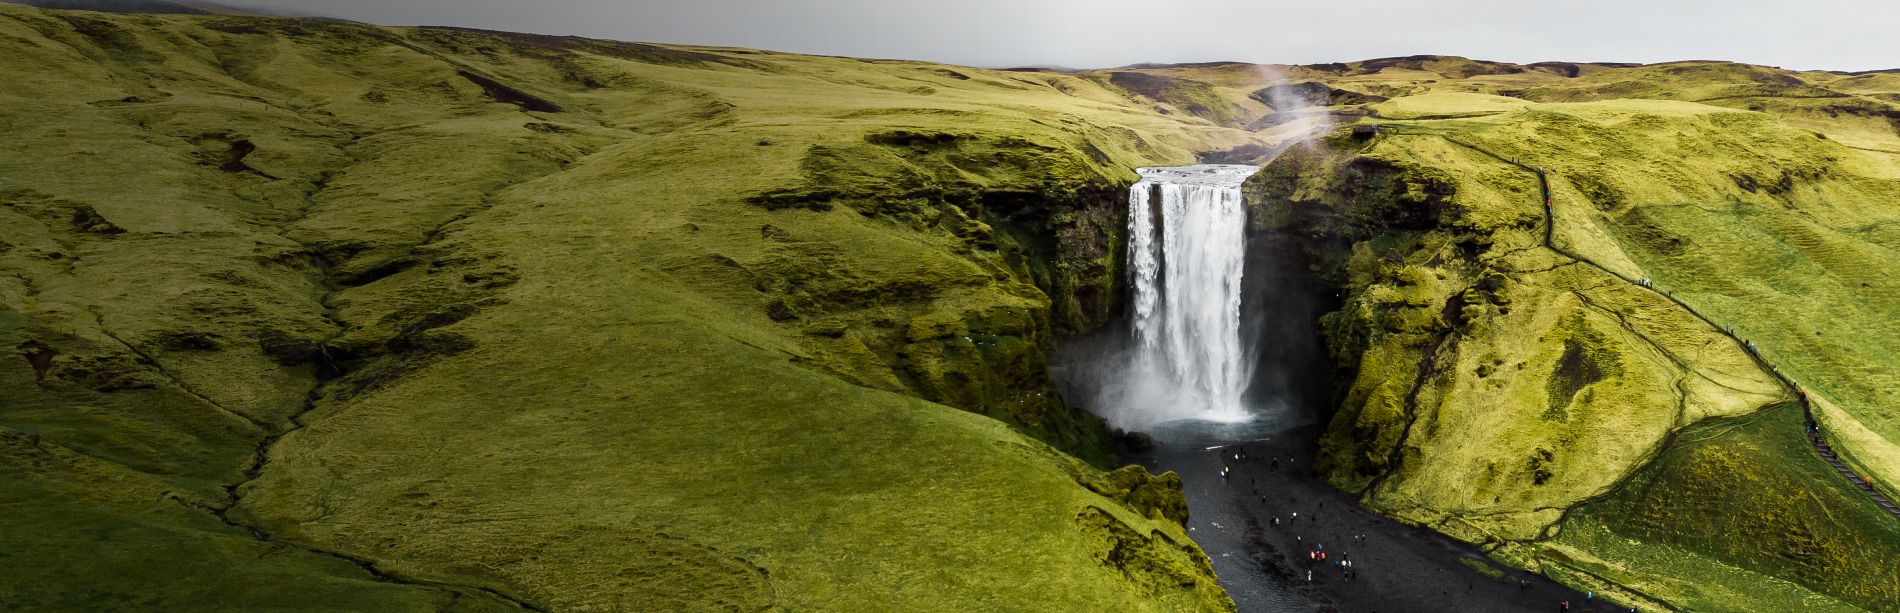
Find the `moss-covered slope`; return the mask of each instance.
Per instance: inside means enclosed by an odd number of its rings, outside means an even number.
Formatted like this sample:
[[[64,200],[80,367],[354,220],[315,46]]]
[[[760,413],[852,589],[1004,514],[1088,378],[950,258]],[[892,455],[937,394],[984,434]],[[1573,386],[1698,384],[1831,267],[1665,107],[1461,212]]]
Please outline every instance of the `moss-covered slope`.
[[[440,29],[393,29],[330,21],[236,17],[116,16],[0,7],[0,122],[14,145],[0,155],[0,343],[17,354],[0,375],[0,462],[6,463],[0,548],[16,575],[0,589],[6,608],[471,609],[1171,610],[1232,608],[1183,528],[1178,483],[1134,469],[1105,473],[1050,446],[1101,462],[1109,446],[1101,422],[1054,397],[1041,361],[1057,335],[1101,326],[1113,308],[1121,192],[1136,164],[1192,161],[1194,152],[1257,143],[1256,136],[1128,103],[1127,93],[1083,77]]]
[[[1322,322],[1345,380],[1323,450],[1323,471],[1379,509],[1475,542],[1510,546],[1499,553],[1524,564],[1554,550],[1533,545],[1567,530],[1617,529],[1631,539],[1661,536],[1622,528],[1598,528],[1591,514],[1564,515],[1586,500],[1632,496],[1629,476],[1656,458],[1686,426],[1752,414],[1806,394],[1838,444],[1865,458],[1890,453],[1880,428],[1894,414],[1877,390],[1895,363],[1884,335],[1855,334],[1896,310],[1892,282],[1868,276],[1894,254],[1878,229],[1900,217],[1893,163],[1792,125],[1797,119],[1693,103],[1633,100],[1493,106],[1490,98],[1433,94],[1419,97],[1448,119],[1384,122],[1382,134],[1366,141],[1339,136],[1283,155],[1249,184],[1259,223],[1268,229],[1308,236],[1346,295],[1345,307]],[[1806,578],[1824,556],[1900,556],[1900,542],[1882,537],[1895,521],[1836,475],[1811,487],[1848,518],[1838,529],[1853,538],[1820,544],[1815,557],[1760,572]],[[1728,507],[1749,549],[1710,545],[1697,551],[1714,563],[1754,569],[1781,535],[1765,528],[1784,512],[1764,505]],[[1849,573],[1800,585],[1749,606],[1794,606],[1813,594],[1868,605],[1883,577]],[[1721,472],[1688,493],[1680,480],[1655,485],[1686,497],[1710,488],[1766,494],[1772,483],[1738,472]],[[1784,452],[1749,457],[1780,470],[1832,475],[1816,455]],[[1648,511],[1672,531],[1715,520],[1711,507],[1666,507]],[[1668,579],[1662,567],[1637,565],[1616,580],[1648,585]],[[1614,566],[1640,547],[1597,553]],[[1702,601],[1674,592],[1656,599],[1680,606]],[[1546,169],[1553,200],[1546,211],[1538,169]]]
[[[1639,603],[1710,611],[1778,609],[1890,611],[1900,598],[1900,568],[1891,563],[1900,547],[1900,525],[1813,457],[1799,406],[1790,403],[1738,420],[1710,423],[1685,430],[1673,446],[1612,494],[1574,509],[1556,538],[1505,556],[1541,557],[1556,562],[1545,567],[1576,582]]]

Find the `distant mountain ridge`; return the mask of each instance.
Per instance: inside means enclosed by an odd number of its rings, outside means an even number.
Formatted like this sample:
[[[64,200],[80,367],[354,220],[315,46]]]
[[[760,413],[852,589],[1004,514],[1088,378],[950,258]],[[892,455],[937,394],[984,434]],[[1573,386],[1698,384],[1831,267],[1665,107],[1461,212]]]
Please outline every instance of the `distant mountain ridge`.
[[[0,2],[19,4],[45,9],[64,10],[79,10],[120,13],[194,14],[207,15],[268,15],[272,13],[208,2],[157,0],[0,0]]]

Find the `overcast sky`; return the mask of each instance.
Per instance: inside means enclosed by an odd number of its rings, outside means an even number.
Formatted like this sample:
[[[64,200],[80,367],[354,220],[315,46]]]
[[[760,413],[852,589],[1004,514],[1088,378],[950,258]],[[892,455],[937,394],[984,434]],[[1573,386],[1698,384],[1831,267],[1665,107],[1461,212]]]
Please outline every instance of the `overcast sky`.
[[[681,0],[234,0],[230,3],[394,25],[448,25],[641,41],[738,46],[817,54],[929,60],[990,67],[1036,65],[1096,68],[1143,62],[1249,61],[1267,63],[1309,63],[1428,53],[1517,62],[1549,60],[1647,62],[1693,59],[1720,59],[1801,69],[1858,70],[1900,68],[1900,0],[1443,0],[1432,2],[1377,0],[1291,2],[1266,0]]]

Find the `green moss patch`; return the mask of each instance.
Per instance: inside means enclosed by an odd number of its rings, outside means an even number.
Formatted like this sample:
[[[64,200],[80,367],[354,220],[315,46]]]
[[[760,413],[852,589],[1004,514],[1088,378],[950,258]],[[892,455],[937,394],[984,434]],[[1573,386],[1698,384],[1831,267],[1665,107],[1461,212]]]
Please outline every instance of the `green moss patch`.
[[[1686,608],[1715,610],[1802,608],[1832,601],[1880,611],[1900,599],[1900,571],[1890,562],[1900,555],[1900,527],[1882,510],[1822,463],[1804,436],[1800,407],[1787,404],[1745,419],[1697,426],[1684,431],[1676,444],[1607,497],[1577,507],[1560,526],[1557,538],[1544,547],[1585,552],[1594,562],[1582,566],[1638,590],[1662,596]],[[1737,572],[1775,578],[1769,582],[1700,584],[1700,580]]]

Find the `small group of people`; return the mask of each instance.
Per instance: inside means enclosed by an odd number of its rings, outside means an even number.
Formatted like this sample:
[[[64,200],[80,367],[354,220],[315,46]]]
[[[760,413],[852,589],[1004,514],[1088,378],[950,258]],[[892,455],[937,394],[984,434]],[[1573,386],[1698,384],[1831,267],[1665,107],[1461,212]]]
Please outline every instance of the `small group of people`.
[[[1342,577],[1349,581],[1356,578],[1356,570],[1349,554],[1330,556],[1324,549],[1323,544],[1316,543],[1315,548],[1308,551],[1309,564],[1323,566],[1330,565],[1340,572]],[[1309,582],[1311,574],[1309,569]]]
[[[1292,512],[1289,521],[1289,523],[1297,522],[1299,516],[1299,512]],[[1272,525],[1277,526],[1281,524],[1280,516],[1275,516],[1272,520]],[[1313,521],[1317,521],[1317,514],[1309,514],[1308,517]]]
[[[1559,605],[1559,609],[1560,613],[1566,613],[1571,610],[1570,600],[1564,600]],[[1594,591],[1588,591],[1586,594],[1586,602],[1595,603],[1594,596]],[[1632,607],[1629,610],[1633,612],[1637,610]]]

